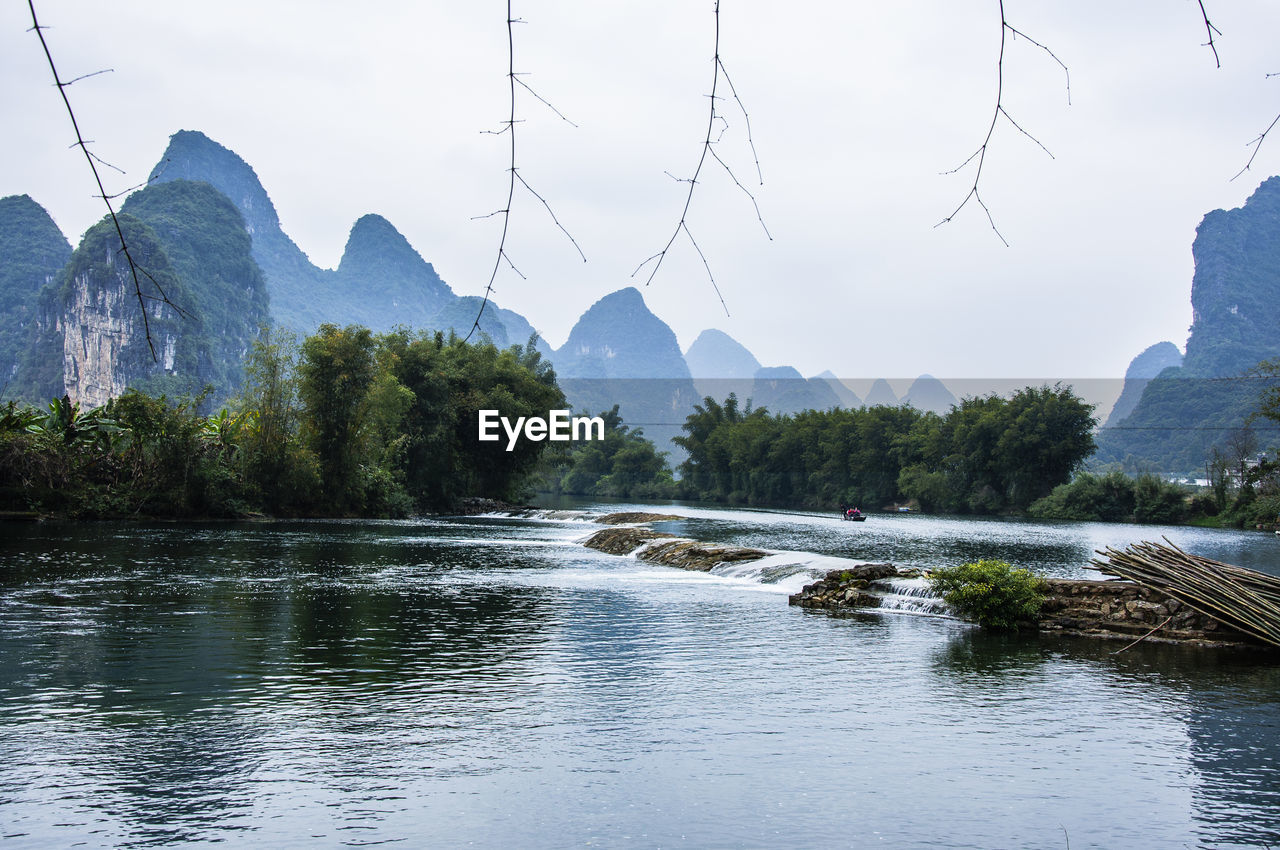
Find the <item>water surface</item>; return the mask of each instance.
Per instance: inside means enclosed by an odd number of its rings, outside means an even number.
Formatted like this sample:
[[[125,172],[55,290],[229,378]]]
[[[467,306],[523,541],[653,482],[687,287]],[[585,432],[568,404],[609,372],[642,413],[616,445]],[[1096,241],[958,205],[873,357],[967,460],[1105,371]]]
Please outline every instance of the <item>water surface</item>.
[[[207,525],[0,525],[0,833],[8,847],[149,847],[223,842],[289,846],[973,847],[1259,847],[1280,845],[1280,668],[1244,654],[1140,645],[1117,655],[1113,643],[990,636],[952,619],[886,614],[835,618],[786,606],[785,592],[838,557],[925,565],[994,554],[1066,574],[1080,573],[1092,550],[1152,528],[874,517],[856,528],[824,516],[684,507],[680,533],[814,554],[785,556],[798,570],[772,585],[751,574],[694,574],[594,552],[576,542],[598,526],[586,521],[491,518]],[[1264,535],[1164,529],[1196,552],[1238,561],[1267,562],[1278,541]]]

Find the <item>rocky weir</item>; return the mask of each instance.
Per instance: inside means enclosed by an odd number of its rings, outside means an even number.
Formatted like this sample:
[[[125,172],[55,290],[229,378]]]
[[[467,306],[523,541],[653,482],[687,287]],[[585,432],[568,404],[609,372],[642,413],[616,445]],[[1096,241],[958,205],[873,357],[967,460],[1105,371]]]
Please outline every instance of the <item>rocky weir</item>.
[[[1259,647],[1259,642],[1169,596],[1131,581],[1046,578],[1047,596],[1036,628],[1043,633],[1133,642],[1138,640],[1215,647]],[[889,563],[868,563],[832,570],[788,598],[790,605],[843,617],[871,610],[910,610],[920,613],[949,614],[945,603],[928,588],[925,571],[899,567]],[[610,514],[594,521],[611,526],[593,534],[583,545],[612,555],[632,555],[643,562],[705,572],[722,565],[755,561],[777,554],[766,550],[702,542],[654,530],[644,523],[685,518],[673,515],[653,514]]]

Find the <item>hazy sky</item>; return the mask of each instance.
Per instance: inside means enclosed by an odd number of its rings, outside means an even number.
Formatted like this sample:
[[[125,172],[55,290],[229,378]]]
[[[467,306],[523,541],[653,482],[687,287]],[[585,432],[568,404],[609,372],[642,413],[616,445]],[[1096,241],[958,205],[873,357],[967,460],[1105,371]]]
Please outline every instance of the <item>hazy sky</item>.
[[[1220,35],[1216,70],[1196,0],[1058,3],[1005,0],[1010,24],[1053,50],[1070,69],[1070,106],[1062,69],[1035,45],[1018,38],[1006,46],[1004,106],[1053,156],[1001,119],[989,149],[980,190],[1009,246],[1004,246],[972,202],[950,224],[934,227],[966,196],[974,172],[946,175],[980,145],[994,109],[1000,30],[997,0],[895,0],[891,2],[724,0],[719,55],[748,111],[764,184],[758,183],[741,111],[724,100],[716,150],[755,196],[773,240],[765,235],[750,200],[715,161],[705,167],[687,219],[729,307],[726,317],[697,254],[682,234],[650,286],[631,272],[666,243],[679,220],[688,184],[698,158],[707,123],[714,32],[713,1],[516,0],[516,65],[522,80],[578,126],[571,126],[520,87],[516,133],[519,172],[548,203],[588,256],[585,265],[535,197],[518,188],[507,251],[524,280],[504,267],[497,282],[499,304],[522,312],[557,347],[579,314],[606,293],[634,283],[687,347],[703,327],[719,327],[747,345],[764,365],[794,365],[807,375],[829,368],[844,377],[936,375],[943,378],[1119,377],[1133,355],[1156,341],[1186,342],[1194,230],[1207,210],[1239,206],[1264,178],[1280,171],[1280,130],[1264,145],[1250,173],[1230,182],[1249,157],[1249,143],[1280,111],[1280,60],[1272,50],[1280,31],[1280,4],[1263,0],[1204,0]],[[63,78],[114,68],[68,89],[95,153],[128,173],[104,172],[114,193],[143,180],[177,129],[201,130],[251,163],[274,201],[286,232],[320,266],[336,266],[352,222],[369,211],[387,216],[458,294],[481,294],[495,259],[502,220],[481,217],[505,206],[509,141],[494,134],[509,113],[504,2],[246,2],[47,0],[36,5]],[[47,208],[72,242],[103,213],[42,54],[24,2],[0,5],[0,91],[5,119],[0,195],[28,194]]]

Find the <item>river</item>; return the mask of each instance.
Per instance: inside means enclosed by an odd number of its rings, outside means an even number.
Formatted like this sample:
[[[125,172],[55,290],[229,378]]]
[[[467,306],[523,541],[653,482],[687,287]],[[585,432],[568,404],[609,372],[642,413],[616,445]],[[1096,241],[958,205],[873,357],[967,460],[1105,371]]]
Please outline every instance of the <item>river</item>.
[[[0,839],[6,847],[159,847],[219,842],[232,846],[568,847],[1230,848],[1280,846],[1280,666],[1242,653],[1140,644],[1117,654],[1118,644],[1063,638],[991,635],[948,617],[876,612],[840,618],[787,606],[786,594],[843,557],[924,566],[997,556],[1056,575],[1082,575],[1094,548],[1165,536],[1196,553],[1274,571],[1280,552],[1275,535],[1194,529],[876,515],[857,525],[825,515],[696,507],[576,505],[564,513],[383,522],[353,521],[220,524],[0,524]],[[685,535],[787,551],[759,569],[695,574],[585,549],[591,515],[625,507],[680,513],[688,518],[656,527]]]

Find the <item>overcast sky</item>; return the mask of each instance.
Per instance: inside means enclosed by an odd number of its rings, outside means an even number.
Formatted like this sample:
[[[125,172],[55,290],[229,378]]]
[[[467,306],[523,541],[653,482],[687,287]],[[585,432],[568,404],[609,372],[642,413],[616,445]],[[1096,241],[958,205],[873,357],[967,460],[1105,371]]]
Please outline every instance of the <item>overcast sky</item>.
[[[687,219],[730,309],[726,317],[700,259],[683,234],[649,286],[631,272],[666,243],[679,220],[688,184],[697,162],[707,124],[714,32],[713,1],[516,0],[515,70],[576,127],[518,88],[518,172],[544,197],[588,257],[585,265],[535,197],[518,189],[507,250],[523,280],[504,267],[497,280],[497,302],[525,314],[554,347],[562,344],[577,316],[606,293],[633,284],[686,348],[703,328],[719,327],[746,345],[766,365],[794,365],[808,376],[829,368],[843,377],[1119,378],[1133,355],[1159,340],[1186,343],[1194,231],[1206,211],[1239,206],[1264,178],[1280,171],[1280,130],[1263,147],[1251,171],[1233,182],[1255,138],[1280,111],[1280,56],[1280,5],[1266,0],[1206,0],[1223,65],[1216,69],[1196,0],[1058,3],[1005,0],[1010,24],[1053,51],[1070,68],[1070,106],[1062,69],[1037,46],[1019,38],[1006,45],[1004,107],[1053,157],[1003,119],[995,128],[980,188],[1007,248],[972,201],[950,224],[934,227],[964,199],[974,171],[944,176],[980,145],[995,106],[1000,29],[997,0],[895,0],[891,2],[725,0],[721,12],[720,56],[749,115],[764,185],[757,178],[741,110],[724,100],[716,150],[755,196],[772,240],[766,236],[749,198],[714,161],[705,166]],[[458,294],[481,294],[496,256],[502,220],[481,217],[505,206],[509,139],[493,135],[508,115],[505,2],[247,2],[47,0],[36,5],[63,78],[114,68],[68,89],[82,128],[97,154],[128,173],[105,172],[113,193],[142,181],[178,129],[200,130],[250,162],[278,208],[284,229],[322,267],[336,266],[352,222],[369,211],[387,216]],[[72,242],[103,214],[31,25],[25,2],[0,6],[0,91],[5,119],[0,195],[29,194],[49,211]]]

